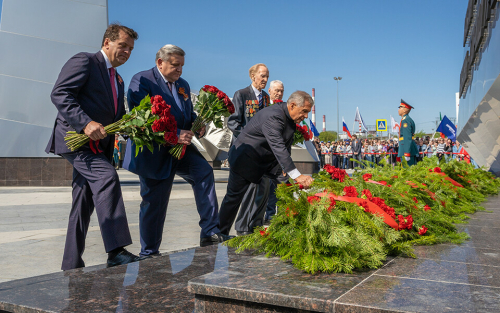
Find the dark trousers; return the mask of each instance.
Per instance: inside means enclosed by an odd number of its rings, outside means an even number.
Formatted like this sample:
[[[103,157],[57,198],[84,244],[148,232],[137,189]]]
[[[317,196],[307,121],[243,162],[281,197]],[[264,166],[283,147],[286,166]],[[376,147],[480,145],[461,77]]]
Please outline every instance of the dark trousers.
[[[62,265],[62,270],[67,270],[85,266],[82,256],[85,248],[85,241],[91,216],[95,208],[106,252],[132,244],[118,175],[108,159],[102,153],[96,154],[90,151],[80,151],[61,155],[73,165],[72,200],[72,206],[69,218],[65,247]]]
[[[142,201],[140,206],[139,223],[140,228],[141,256],[144,256],[159,253],[159,249],[161,242],[168,204],[174,178],[176,174],[191,184],[193,190],[197,208],[200,218],[199,224],[201,228],[200,237],[209,237],[214,234],[219,233],[218,224],[218,207],[213,170],[206,160],[195,148],[188,146],[184,157],[180,160],[174,159],[170,176],[165,179],[159,180],[147,178],[140,176],[141,193]]]
[[[263,221],[267,206],[269,197],[271,183],[269,178],[263,177],[259,184],[251,183],[241,202],[241,207],[235,223],[235,227],[236,231],[245,232],[252,232],[255,227],[263,225]]]
[[[242,202],[244,196],[248,189],[251,184],[251,182],[247,180],[235,172],[230,167],[230,171],[227,188],[227,191],[220,208],[219,213],[219,228],[222,233],[228,235],[231,228],[238,212],[239,207]]]
[[[267,204],[265,216],[265,220],[270,220],[276,213],[276,205],[278,200],[276,196],[276,189],[278,185],[279,184],[283,182],[287,182],[289,178],[289,176],[278,175],[278,178],[274,179],[271,179],[269,195],[268,203]]]

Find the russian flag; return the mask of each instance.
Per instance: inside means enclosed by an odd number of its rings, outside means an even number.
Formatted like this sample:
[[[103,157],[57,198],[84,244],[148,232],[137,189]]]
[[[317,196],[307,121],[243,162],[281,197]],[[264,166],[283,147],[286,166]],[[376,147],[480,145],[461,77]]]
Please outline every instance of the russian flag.
[[[352,137],[350,133],[344,120],[343,118],[343,131],[347,133],[348,137],[350,138]]]

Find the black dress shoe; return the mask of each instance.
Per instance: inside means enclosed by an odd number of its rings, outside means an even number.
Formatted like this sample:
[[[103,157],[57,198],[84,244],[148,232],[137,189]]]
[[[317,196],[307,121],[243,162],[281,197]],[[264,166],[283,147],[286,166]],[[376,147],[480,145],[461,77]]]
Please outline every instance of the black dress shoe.
[[[237,236],[241,236],[250,235],[254,232],[242,231],[237,231]]]
[[[217,233],[209,237],[200,238],[200,246],[203,247],[216,244],[221,243],[225,241],[229,240],[235,237],[235,236],[226,235],[221,233]]]
[[[223,241],[225,241],[229,240],[233,238],[234,238],[236,237],[231,235],[227,235],[220,233],[222,234],[220,234],[223,239]]]
[[[144,259],[131,253],[125,249],[115,254],[113,253],[108,254],[107,267],[112,267],[114,266],[126,264],[138,261]]]

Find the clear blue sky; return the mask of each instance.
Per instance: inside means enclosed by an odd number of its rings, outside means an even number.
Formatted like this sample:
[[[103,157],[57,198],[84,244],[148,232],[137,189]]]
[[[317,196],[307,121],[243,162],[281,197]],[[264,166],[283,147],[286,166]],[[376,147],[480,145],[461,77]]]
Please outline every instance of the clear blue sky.
[[[377,118],[389,118],[391,114],[397,119],[397,107],[401,98],[417,108],[411,114],[419,130],[431,131],[434,126],[432,122],[440,113],[455,117],[455,100],[464,53],[462,45],[464,21],[468,0],[438,0],[405,1],[397,0],[371,1],[305,1],[287,0],[265,1],[219,1],[109,0],[109,22],[118,21],[136,30],[140,37],[131,58],[119,70],[127,84],[135,73],[153,67],[155,54],[163,44],[176,44],[187,52],[183,76],[194,91],[206,84],[215,85],[232,97],[235,91],[249,85],[248,68],[255,63],[264,63],[270,68],[270,80],[279,79],[285,84],[285,99],[295,90],[316,91],[317,128],[321,131],[322,115],[326,115],[328,130],[337,130],[336,116],[337,92],[334,76],[344,77],[339,85],[340,121],[343,116],[351,129],[357,105],[366,123],[374,125]]]

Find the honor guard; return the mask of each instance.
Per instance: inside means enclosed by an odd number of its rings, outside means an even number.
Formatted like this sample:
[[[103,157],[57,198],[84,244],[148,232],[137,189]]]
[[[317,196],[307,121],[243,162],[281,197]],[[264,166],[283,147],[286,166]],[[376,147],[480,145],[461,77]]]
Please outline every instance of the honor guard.
[[[416,164],[416,157],[418,154],[418,148],[414,140],[415,128],[415,123],[409,115],[410,111],[414,108],[402,99],[401,98],[401,103],[398,109],[398,113],[402,118],[400,124],[399,140],[399,144],[398,157],[402,158],[404,156],[409,166]]]

